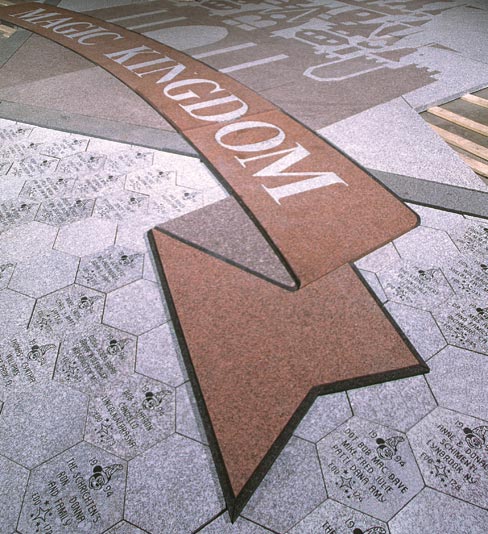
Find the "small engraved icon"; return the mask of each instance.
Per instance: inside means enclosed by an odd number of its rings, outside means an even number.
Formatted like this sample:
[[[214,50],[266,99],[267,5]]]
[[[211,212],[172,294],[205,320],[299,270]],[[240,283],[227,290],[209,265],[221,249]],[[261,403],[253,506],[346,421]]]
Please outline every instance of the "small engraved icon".
[[[46,507],[44,509],[40,504],[37,508],[36,513],[31,513],[30,516],[32,521],[34,521],[36,528],[36,533],[39,533],[45,531],[45,525],[49,525],[48,518],[52,516],[52,509],[49,505],[49,501],[46,501],[42,504]]]
[[[433,280],[437,271],[437,269],[433,268],[431,269],[423,270],[419,270],[418,272],[421,278],[427,281]]]
[[[139,255],[137,254],[128,255],[126,254],[122,254],[119,259],[119,263],[122,265],[127,266],[133,265],[131,264],[137,259]]]
[[[168,396],[168,393],[162,391],[154,393],[150,391],[145,393],[145,398],[142,404],[143,408],[147,410],[153,410],[162,404],[163,400]]]
[[[468,445],[473,448],[480,449],[485,449],[488,453],[488,426],[484,425],[471,429],[466,426],[463,430],[466,436],[465,439]]]
[[[98,300],[102,298],[101,296],[87,297],[89,296],[82,296],[79,301],[78,308],[91,312],[93,311],[93,304]]]
[[[48,344],[40,346],[38,345],[33,345],[27,355],[28,359],[32,361],[36,361],[42,365],[45,363],[45,354],[49,351],[56,348],[56,345],[52,344]]]
[[[353,534],[387,534],[387,531],[382,527],[373,527],[365,531],[359,528],[355,528],[353,531]]]
[[[102,489],[111,479],[114,474],[118,471],[123,470],[123,466],[120,464],[113,464],[104,468],[102,466],[98,465],[93,468],[93,474],[89,480],[89,485],[91,489],[98,490]]]
[[[404,437],[398,436],[396,437],[392,437],[385,440],[379,437],[376,441],[377,445],[378,443],[377,452],[378,456],[383,459],[392,459],[394,455],[397,451],[398,445],[404,441]]]

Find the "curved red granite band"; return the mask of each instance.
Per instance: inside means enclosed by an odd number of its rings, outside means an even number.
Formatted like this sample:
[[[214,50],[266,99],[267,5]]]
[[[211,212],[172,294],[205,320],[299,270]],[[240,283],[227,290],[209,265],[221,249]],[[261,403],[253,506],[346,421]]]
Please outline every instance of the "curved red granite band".
[[[288,270],[298,291],[288,291],[230,264],[161,231],[152,231],[151,240],[161,267],[161,277],[170,311],[206,427],[231,517],[235,519],[317,395],[425,372],[428,368],[388,318],[348,264],[415,227],[419,222],[415,214],[349,158],[266,100],[234,80],[176,50],[109,23],[63,9],[37,4],[23,4],[0,9],[0,18],[53,40],[106,69],[146,100],[198,149],[207,163],[244,208]]]

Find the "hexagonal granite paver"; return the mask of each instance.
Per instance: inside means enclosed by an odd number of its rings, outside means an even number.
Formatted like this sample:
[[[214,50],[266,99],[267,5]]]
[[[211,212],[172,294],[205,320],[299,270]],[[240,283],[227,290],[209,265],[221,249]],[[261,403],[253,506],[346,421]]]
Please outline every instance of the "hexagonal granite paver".
[[[61,384],[52,382],[36,385],[20,394],[12,393],[7,393],[0,421],[0,449],[4,455],[26,467],[31,468],[61,452],[78,442],[82,439],[88,404],[86,396]]]
[[[163,532],[167,534],[179,534],[192,532],[213,518],[223,510],[225,506],[209,448],[192,440],[175,434],[129,462],[125,514],[125,520],[149,532]]]
[[[127,190],[147,195],[157,194],[160,190],[172,185],[176,186],[176,171],[168,170],[161,166],[153,166],[152,168],[132,172],[127,175],[125,187]]]
[[[0,264],[0,290],[4,289],[7,287],[15,268],[16,264],[14,263],[8,262],[10,263],[6,263]]]
[[[166,323],[139,336],[138,341],[137,354],[136,371],[142,374],[176,387],[184,383],[188,378],[177,340],[173,328],[172,323]]]
[[[140,280],[114,291],[107,296],[107,301],[104,316],[104,322],[110,325],[135,334],[141,334],[150,330],[168,321],[168,313],[166,307],[163,303],[163,297],[157,284],[146,280]]]
[[[483,419],[488,420],[488,357],[477,353],[449,346],[434,357],[429,363],[431,371],[426,377],[434,395],[440,405],[445,407]]]
[[[104,250],[93,255],[86,256],[81,260],[80,267],[76,280],[80,284],[95,289],[106,292],[111,291],[136,280],[142,277],[144,258],[144,254],[133,251],[125,247],[115,246],[111,246]]]
[[[36,216],[37,221],[57,226],[60,226],[90,217],[92,213],[95,201],[91,199],[75,197],[66,197],[50,199],[42,203]]]
[[[74,282],[79,262],[79,258],[57,251],[51,251],[47,253],[18,264],[10,282],[9,288],[33,297],[41,297],[71,284]]]
[[[84,256],[97,253],[108,247],[114,243],[117,223],[93,217],[86,219],[74,222],[62,227],[59,231],[54,248],[61,251],[78,256]]]
[[[146,149],[138,148],[124,150],[111,153],[107,158],[104,168],[105,171],[115,174],[120,173],[128,173],[137,169],[146,168],[152,165],[153,159],[153,152]]]
[[[102,170],[106,160],[106,156],[100,153],[89,151],[91,152],[82,152],[63,158],[60,163],[58,168],[58,172],[75,177],[98,172]]]
[[[438,408],[424,419],[408,433],[409,439],[426,483],[430,487],[484,508],[488,508],[488,479],[486,475],[488,468],[488,422],[442,408]]]
[[[144,214],[147,210],[149,200],[147,196],[132,192],[124,191],[97,198],[95,205],[94,212],[95,216],[103,218],[107,220],[122,220],[136,214]]]
[[[39,208],[39,204],[37,203],[17,199],[13,199],[2,203],[0,203],[0,233],[23,224],[33,221]]]
[[[354,414],[368,420],[387,425],[400,431],[405,432],[435,408],[437,404],[424,378],[420,376],[384,383],[349,391],[348,394]]]
[[[380,521],[334,501],[330,499],[328,499],[314,510],[306,517],[290,530],[287,534],[388,534],[388,528],[386,524]]]
[[[31,154],[19,161],[15,161],[12,167],[9,171],[9,174],[17,176],[21,176],[29,179],[45,175],[54,173],[58,167],[59,159],[39,154]]]
[[[319,396],[315,401],[295,431],[295,435],[309,441],[317,442],[352,416],[352,413],[346,393],[342,392],[336,394]]]
[[[488,222],[479,220],[477,221],[464,219],[462,222],[449,230],[450,235],[461,251],[479,260],[483,261],[487,259],[488,253]]]
[[[206,445],[208,442],[202,420],[198,408],[197,404],[190,382],[187,382],[179,386],[176,390],[176,431],[180,434],[200,442]]]
[[[383,521],[388,521],[415,495],[422,489],[424,485],[409,444],[404,435],[383,426],[354,417],[319,442],[318,447],[319,455],[329,497],[353,508]]]
[[[463,296],[470,297],[475,300],[485,298],[488,294],[488,256],[483,259],[471,258],[465,255],[461,255],[457,258],[453,259],[452,263],[446,266],[443,270],[449,282],[459,296]]]
[[[224,513],[201,530],[197,531],[203,534],[269,534],[271,531],[240,516],[235,523],[231,523],[228,514]]]
[[[36,306],[29,326],[30,330],[48,335],[56,334],[62,336],[74,331],[100,322],[105,298],[103,294],[77,285],[72,285],[37,300]]]
[[[4,533],[14,532],[18,519],[19,513],[21,509],[22,502],[29,475],[28,470],[0,455],[0,509],[1,527]]]
[[[203,193],[198,191],[178,186],[169,186],[151,197],[149,204],[150,211],[159,215],[162,222],[169,220],[203,207]]]
[[[100,534],[121,520],[123,513],[124,492],[127,472],[126,462],[87,443],[80,443],[33,470],[29,481],[19,522],[19,531],[27,533],[78,534]]]
[[[79,177],[73,187],[72,193],[92,198],[100,193],[104,193],[124,191],[125,175],[119,175],[101,171],[102,172]]]
[[[32,179],[26,180],[20,192],[20,198],[28,200],[42,202],[50,199],[57,198],[69,195],[75,182],[75,178],[70,175],[55,174],[53,175],[42,176]]]
[[[99,393],[91,399],[88,414],[85,436],[85,440],[126,459],[130,459],[171,435],[175,430],[175,392],[174,388],[140,375],[133,375],[116,382],[112,382],[109,388]]]
[[[2,263],[23,261],[43,254],[49,251],[52,247],[58,231],[55,227],[34,221],[3,233],[0,242],[0,256],[2,259]]]
[[[130,524],[125,521],[122,521],[104,533],[107,534],[147,534],[146,532]]]
[[[488,522],[488,512],[479,508],[430,489],[426,488],[402,510],[398,514],[389,524],[391,534],[419,533],[438,534],[486,534],[486,526]]]
[[[0,340],[0,392],[17,389],[24,389],[40,382],[47,382],[51,380],[59,347],[59,340],[54,337],[32,335],[23,329],[16,333]]]
[[[296,437],[292,437],[271,468],[249,501],[242,514],[246,517],[273,530],[281,532],[285,531],[302,519],[327,497],[318,459],[316,447],[312,444]]]
[[[4,336],[14,332],[20,329],[26,328],[29,322],[35,302],[35,300],[29,297],[8,289],[6,289],[0,292],[0,330]]]
[[[54,378],[59,381],[85,392],[98,394],[115,380],[133,372],[134,368],[136,344],[135,339],[130,334],[102,325],[92,325],[91,327],[78,330],[65,339],[61,346],[60,355],[57,362]]]

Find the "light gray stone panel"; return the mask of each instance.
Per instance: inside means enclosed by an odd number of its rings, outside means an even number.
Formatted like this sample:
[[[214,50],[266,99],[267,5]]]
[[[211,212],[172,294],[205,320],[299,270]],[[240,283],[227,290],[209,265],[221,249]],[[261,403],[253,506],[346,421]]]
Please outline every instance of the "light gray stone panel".
[[[306,517],[289,531],[286,531],[290,534],[389,534],[387,525],[380,521],[334,501],[328,499],[314,510]]]
[[[176,387],[184,383],[188,378],[175,333],[173,329],[172,323],[167,323],[141,335],[138,339],[136,369],[137,372]]]
[[[167,167],[158,165],[144,170],[132,172],[127,175],[125,184],[125,188],[130,191],[150,196],[158,193],[169,186],[176,186],[176,175],[177,171]]]
[[[231,523],[228,514],[224,513],[200,531],[203,534],[266,534],[272,532],[267,529],[248,520],[240,516],[235,523]]]
[[[0,190],[0,201],[3,202],[14,199],[18,197],[26,181],[22,178],[14,177],[2,176],[2,187]],[[2,164],[0,161],[0,176],[2,173]]]
[[[318,459],[316,447],[312,444],[296,437],[292,437],[273,465],[268,473],[249,501],[242,514],[246,517],[273,530],[281,532],[285,531],[303,518],[327,497]]]
[[[196,401],[190,382],[187,382],[179,386],[176,390],[176,431],[182,435],[200,442],[207,445],[208,443],[204,427],[200,415]]]
[[[412,452],[405,435],[386,427],[354,417],[319,442],[318,447],[319,455],[329,497],[353,508],[383,521],[388,521],[415,495],[422,489],[423,483]]]
[[[5,289],[8,285],[15,268],[15,263],[3,263],[1,264],[0,265],[0,290]]]
[[[16,527],[29,474],[28,470],[0,455],[0,508],[1,526],[4,532],[13,532]]]
[[[114,244],[117,224],[115,222],[97,218],[90,218],[83,220],[74,222],[63,227],[59,231],[54,248],[58,250],[78,256],[90,255],[98,252]]]
[[[94,199],[75,197],[66,197],[56,198],[43,202],[36,216],[37,221],[56,226],[60,226],[88,218],[93,214]]]
[[[103,168],[105,164],[106,158],[105,154],[89,151],[87,152],[81,152],[63,159],[60,163],[57,172],[75,177],[79,177],[88,174],[100,172]]]
[[[58,158],[65,158],[74,154],[85,151],[90,139],[76,136],[68,136],[63,132],[58,132],[41,128],[36,128],[31,136],[30,141],[39,139],[40,141],[45,140],[36,147],[36,151],[43,155],[47,155]],[[46,142],[46,137],[55,133],[55,138]]]
[[[391,242],[367,255],[354,263],[359,269],[376,273],[388,267],[398,261],[400,257],[396,249]]]
[[[0,204],[0,235],[7,230],[29,222],[33,221],[39,208],[39,204],[29,201],[14,199]]]
[[[150,330],[168,321],[168,313],[161,293],[157,284],[146,280],[139,280],[114,291],[107,296],[107,302],[104,315],[104,322],[112,326],[116,327],[134,334],[141,334]]]
[[[94,215],[101,218],[111,220],[123,220],[130,217],[135,214],[144,214],[147,210],[149,200],[147,196],[136,193],[132,193],[124,190],[123,192],[113,193],[108,196],[99,197],[95,204]]]
[[[50,251],[49,253],[32,258],[28,261],[17,264],[16,268],[9,285],[9,288],[35,298],[41,297],[71,284],[74,282],[79,262],[79,258],[57,251]]]
[[[85,395],[60,384],[51,382],[37,385],[19,395],[14,392],[7,394],[0,419],[0,450],[7,457],[28,468],[32,468],[49,459],[75,444],[82,439],[87,410],[88,400]]]
[[[74,184],[72,190],[72,194],[76,194],[92,198],[101,194],[107,194],[115,192],[120,192],[124,190],[125,179],[126,179],[125,175],[118,175],[102,171],[99,173],[93,173],[79,177]]]
[[[129,462],[125,511],[125,519],[141,528],[151,532],[163,532],[167,534],[177,534],[190,532],[209,521],[223,510],[225,506],[211,456],[207,447],[190,439],[177,435],[173,435],[163,442],[154,446],[142,455]]]
[[[346,393],[342,392],[341,393],[319,396],[314,402],[307,413],[298,426],[294,433],[296,436],[316,443],[326,435],[334,430],[352,416],[351,410]]]
[[[449,346],[434,357],[429,363],[431,371],[426,376],[435,397],[441,406],[483,419],[488,420],[488,380],[488,358],[480,354]]]
[[[449,229],[449,233],[456,244],[462,252],[482,261],[486,261],[488,254],[488,220],[483,220],[465,219],[463,222]]]
[[[438,408],[431,413],[408,433],[409,439],[426,484],[435,489],[482,507],[486,508],[488,500],[488,480],[486,476],[488,444],[488,422],[442,408]]]
[[[11,334],[19,330],[27,327],[35,304],[35,300],[31,298],[11,290],[7,289],[0,292],[0,330],[4,336]]]
[[[420,420],[437,406],[436,402],[431,393],[428,386],[423,377],[412,377],[353,390],[348,393],[354,415],[385,425],[400,431],[405,432]]]
[[[105,295],[102,293],[76,285],[72,285],[66,288],[61,289],[37,300],[33,315],[29,325],[30,330],[48,335],[56,335],[63,336],[100,322],[104,305]]]
[[[69,195],[75,182],[75,178],[68,174],[56,174],[54,175],[42,176],[26,180],[21,190],[20,195],[22,199],[40,202]]]
[[[19,531],[28,533],[79,534],[100,534],[122,520],[127,467],[125,462],[110,454],[87,443],[80,443],[33,470],[28,486],[19,522]]]
[[[34,155],[29,155],[19,161],[15,161],[9,171],[9,175],[20,177],[27,179],[33,179],[47,175],[52,175],[57,170],[59,159],[48,156],[44,156],[39,154],[32,154]]]
[[[469,299],[486,299],[488,296],[488,256],[484,259],[473,258],[467,255],[459,255],[458,259],[454,257],[452,262],[443,268],[446,277],[458,296],[463,296]]]
[[[5,124],[0,124],[0,141],[3,148],[11,144],[23,141],[27,139],[32,132],[34,128],[32,126],[21,124],[17,124],[10,121],[5,120]]]
[[[151,166],[153,161],[153,152],[142,148],[136,148],[127,150],[119,151],[112,153],[108,156],[104,167],[104,171],[114,174],[126,174],[133,171]]]
[[[2,259],[2,263],[23,261],[43,254],[51,249],[57,234],[57,228],[34,221],[3,233],[0,242],[0,256]]]
[[[109,387],[99,393],[91,399],[88,414],[85,436],[85,440],[119,456],[126,459],[130,459],[171,435],[175,430],[175,392],[174,388],[140,375],[133,375],[116,382],[112,382]]]
[[[33,335],[29,332],[22,329],[16,333],[6,338],[0,339],[0,397],[5,391],[16,390],[21,390],[32,387],[39,382],[43,383],[51,381],[60,344],[58,339],[54,337]]]
[[[376,274],[368,271],[360,271],[361,275],[365,282],[367,286],[368,286],[372,289],[376,296],[383,304],[389,300]]]
[[[169,187],[161,191],[156,195],[152,195],[149,205],[149,210],[160,217],[160,223],[175,218],[203,207],[203,193],[198,191],[178,186],[174,187]]]
[[[144,259],[144,255],[138,252],[123,247],[115,246],[111,246],[104,250],[95,254],[83,257],[81,261],[79,270],[76,279],[77,283],[100,291],[109,292],[122,286],[141,278],[142,274]]]
[[[136,344],[134,337],[124,332],[102,325],[94,325],[71,333],[62,344],[57,363],[54,378],[59,381],[88,393],[99,394],[103,390],[112,386],[114,381],[125,375],[132,373],[134,368]]]
[[[147,232],[152,229],[161,222],[161,215],[156,213],[147,213],[149,214],[136,215],[119,223],[117,231],[116,244],[121,246],[125,246],[143,253],[148,252],[150,248],[146,236]]]
[[[146,532],[140,529],[135,526],[130,524],[125,521],[122,521],[104,533],[107,534],[146,534]]]
[[[150,281],[158,283],[159,280],[157,272],[157,269],[155,265],[155,260],[152,253],[146,253],[144,259],[143,278]]]
[[[462,534],[485,534],[488,517],[488,512],[481,509],[428,488],[426,488],[397,515],[389,524],[391,534],[403,534],[407,532],[416,533],[443,534],[451,533]]]
[[[432,313],[392,302],[386,303],[386,308],[400,328],[424,360],[427,360],[447,345],[446,341],[434,319]]]

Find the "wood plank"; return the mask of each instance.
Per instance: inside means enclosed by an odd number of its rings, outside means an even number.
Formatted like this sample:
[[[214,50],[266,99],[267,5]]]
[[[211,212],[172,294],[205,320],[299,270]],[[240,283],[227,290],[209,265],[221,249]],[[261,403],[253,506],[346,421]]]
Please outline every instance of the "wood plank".
[[[4,36],[9,37],[16,31],[15,28],[10,27],[5,25],[0,24],[0,35]]]
[[[463,154],[459,154],[460,156],[466,164],[470,166],[474,172],[488,178],[488,165],[472,158]]]
[[[463,96],[462,95],[461,99],[470,103],[483,107],[488,108],[488,99],[482,98],[475,95],[469,94],[467,94]]]
[[[485,136],[488,136],[488,126],[472,120],[467,118],[463,116],[440,107],[433,107],[426,110],[431,114],[439,117],[470,130],[476,132]]]
[[[486,160],[488,160],[488,148],[482,146],[478,144],[468,140],[462,137],[437,126],[430,124],[431,128],[437,133],[447,142],[452,145]]]

